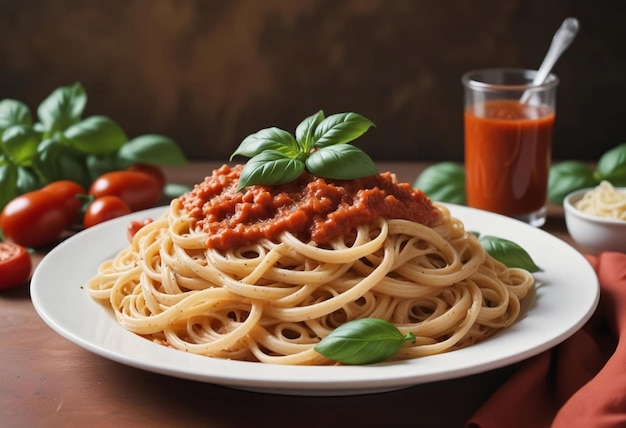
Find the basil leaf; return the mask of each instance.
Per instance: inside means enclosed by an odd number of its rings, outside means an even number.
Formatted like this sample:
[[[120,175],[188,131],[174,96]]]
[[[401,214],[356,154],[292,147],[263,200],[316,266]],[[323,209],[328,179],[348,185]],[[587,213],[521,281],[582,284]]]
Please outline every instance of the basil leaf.
[[[370,120],[356,113],[338,113],[330,116],[321,121],[316,127],[314,135],[315,142],[314,147],[319,148],[331,145],[341,144],[351,142],[365,133],[370,127],[375,125]]]
[[[378,174],[378,170],[372,159],[364,152],[355,146],[347,144],[326,146],[314,152],[305,160],[307,169],[313,174],[323,178],[340,179],[351,179]]]
[[[527,252],[518,244],[506,239],[487,235],[479,237],[479,240],[484,250],[495,259],[499,261],[509,268],[521,268],[531,272],[536,272],[541,270],[535,263]]]
[[[17,165],[30,165],[32,160],[36,154],[38,145],[40,141],[40,135],[29,126],[19,125],[15,125],[6,129],[2,135],[2,140],[4,152]]]
[[[41,173],[46,182],[50,182],[65,179],[77,182],[87,188],[91,182],[85,162],[84,155],[54,139],[49,138],[40,143],[34,163],[35,168]]]
[[[121,147],[118,153],[119,158],[130,163],[141,162],[156,165],[181,166],[186,164],[187,161],[182,151],[176,143],[169,138],[159,135],[143,135],[130,140]]]
[[[594,175],[594,171],[582,162],[576,161],[565,161],[553,165],[550,169],[548,183],[548,200],[553,203],[558,205],[562,205],[564,198],[571,192],[579,189],[596,185],[597,181]]]
[[[274,150],[282,153],[288,157],[296,157],[298,153],[298,146],[296,141],[290,133],[279,128],[273,127],[261,130],[245,138],[230,158],[232,160],[235,156],[239,155],[247,157],[253,157],[261,153],[266,150]]]
[[[597,163],[596,170],[599,177],[598,181],[605,180],[609,181],[613,186],[626,186],[626,143],[623,143],[609,150],[602,155]]]
[[[296,129],[296,140],[299,144],[301,148],[304,153],[309,153],[312,148],[315,141],[314,136],[315,131],[317,127],[324,119],[324,114],[321,109],[319,112],[315,114],[310,116],[301,122]]]
[[[364,318],[351,321],[341,325],[320,341],[314,348],[319,353],[328,358],[341,363],[354,365],[359,364],[370,364],[384,361],[396,354],[402,345],[406,342],[415,343],[415,337],[412,333],[402,334],[395,325],[385,320],[374,318]]]
[[[7,203],[17,196],[17,180],[18,176],[17,167],[13,164],[9,162],[0,163],[0,212]]]
[[[11,126],[20,125],[28,127],[32,125],[32,117],[29,108],[23,103],[19,101],[10,99],[5,99],[0,102],[0,133]]]
[[[76,83],[71,86],[57,88],[45,99],[40,104],[37,111],[39,120],[42,124],[47,136],[51,136],[58,131],[64,131],[72,125],[78,123],[81,117],[87,102],[87,95],[80,83]]]
[[[425,168],[415,181],[413,187],[422,190],[426,196],[435,201],[451,203],[463,205],[466,204],[466,187],[465,171],[462,165],[452,162],[441,162]]]
[[[54,179],[63,173],[59,170],[58,162],[57,161],[59,157],[64,155],[69,149],[61,144],[58,140],[49,138],[44,140],[39,144],[35,161],[35,166],[44,176],[47,182],[54,181]]]
[[[33,191],[40,189],[43,185],[42,181],[36,172],[36,171],[31,168],[18,166],[17,169],[16,192],[17,195]]]
[[[91,116],[72,126],[65,131],[63,135],[69,146],[87,154],[94,154],[99,155],[112,153],[118,150],[127,142],[127,138],[123,130],[113,121],[109,118],[104,116]]]
[[[306,165],[301,160],[289,158],[279,151],[273,150],[266,150],[261,153],[251,158],[244,166],[241,172],[239,180],[238,191],[251,184],[276,185],[283,184],[294,180],[301,175]]]

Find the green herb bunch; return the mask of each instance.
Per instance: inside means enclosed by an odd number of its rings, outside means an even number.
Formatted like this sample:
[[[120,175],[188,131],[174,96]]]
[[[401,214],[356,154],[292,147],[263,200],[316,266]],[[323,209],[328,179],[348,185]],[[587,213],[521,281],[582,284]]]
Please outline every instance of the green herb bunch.
[[[57,88],[39,104],[35,121],[28,106],[21,101],[10,99],[0,100],[0,209],[16,196],[42,187],[51,182],[59,180],[71,180],[88,188],[90,183],[105,172],[124,169],[134,163],[146,163],[156,165],[182,165],[187,163],[183,153],[173,140],[159,135],[143,135],[130,140],[118,124],[108,117],[99,115],[82,118],[87,102],[87,95],[80,82],[69,86]]]
[[[304,119],[296,128],[295,137],[288,132],[275,127],[263,129],[245,138],[231,156],[231,160],[236,156],[244,156],[250,158],[245,164],[240,177],[238,191],[249,185],[278,185],[293,181],[306,170],[318,177],[333,179],[353,179],[377,174],[378,171],[373,161],[364,151],[348,143],[363,135],[374,123],[357,113],[340,113],[325,117],[322,110]]]

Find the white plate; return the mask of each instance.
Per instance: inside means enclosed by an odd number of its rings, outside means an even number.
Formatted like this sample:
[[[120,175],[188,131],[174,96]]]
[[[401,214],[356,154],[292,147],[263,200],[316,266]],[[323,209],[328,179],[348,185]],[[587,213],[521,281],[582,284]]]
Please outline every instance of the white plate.
[[[506,331],[482,343],[449,353],[400,362],[390,362],[365,366],[343,366],[303,367],[223,360],[194,355],[155,344],[126,330],[117,323],[112,312],[91,298],[83,285],[95,274],[99,264],[114,255],[127,244],[126,226],[132,218],[157,217],[165,208],[161,207],[113,220],[76,234],[59,245],[44,257],[33,276],[31,286],[32,301],[37,312],[48,325],[65,338],[94,353],[123,364],[158,373],[246,390],[291,395],[340,395],[363,394],[399,389],[423,383],[461,377],[494,369],[526,359],[558,344],[570,336],[586,322],[596,308],[599,296],[599,284],[594,270],[580,253],[561,240],[541,230],[506,217],[461,206],[449,205],[453,215],[464,222],[468,230],[510,239],[525,248],[543,271],[536,274],[537,283],[535,293],[522,318]]]

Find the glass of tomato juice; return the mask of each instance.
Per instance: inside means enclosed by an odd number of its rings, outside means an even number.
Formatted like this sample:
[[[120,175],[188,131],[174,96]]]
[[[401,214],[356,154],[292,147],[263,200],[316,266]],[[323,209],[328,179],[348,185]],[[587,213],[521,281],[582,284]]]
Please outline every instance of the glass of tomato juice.
[[[555,75],[550,74],[543,84],[532,84],[537,71],[532,70],[503,68],[471,71],[463,75],[462,80],[464,87],[464,141],[466,180],[466,193],[468,206],[502,214],[516,218],[538,227],[542,226],[546,221],[548,176],[550,167],[556,102],[556,91],[559,81]]]

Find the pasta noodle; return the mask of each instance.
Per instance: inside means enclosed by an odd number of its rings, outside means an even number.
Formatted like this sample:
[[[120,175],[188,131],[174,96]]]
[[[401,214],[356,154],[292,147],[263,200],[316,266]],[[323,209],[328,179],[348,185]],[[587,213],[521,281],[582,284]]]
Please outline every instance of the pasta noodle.
[[[604,180],[592,190],[585,193],[581,199],[575,205],[576,208],[586,213],[600,217],[619,220],[626,220],[626,193],[620,191],[613,187],[610,182]]]
[[[451,216],[447,206],[434,204],[441,214],[433,227],[406,220],[378,217],[375,221],[357,226],[354,231],[323,245],[301,239],[286,230],[276,239],[261,239],[251,244],[228,250],[207,248],[208,234],[195,226],[196,220],[176,198],[163,215],[139,230],[128,247],[111,260],[104,262],[87,287],[93,298],[103,301],[112,308],[118,321],[128,330],[164,345],[185,351],[219,358],[296,365],[320,365],[333,363],[312,348],[339,325],[349,320],[368,317],[385,319],[395,324],[402,333],[412,332],[416,337],[415,344],[405,344],[393,359],[407,359],[446,352],[482,341],[513,324],[520,315],[520,302],[533,287],[534,279],[526,270],[506,267],[488,255],[474,235],[466,231],[461,221]]]

